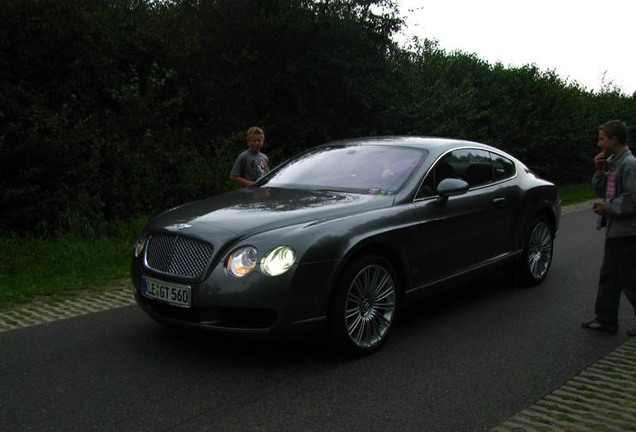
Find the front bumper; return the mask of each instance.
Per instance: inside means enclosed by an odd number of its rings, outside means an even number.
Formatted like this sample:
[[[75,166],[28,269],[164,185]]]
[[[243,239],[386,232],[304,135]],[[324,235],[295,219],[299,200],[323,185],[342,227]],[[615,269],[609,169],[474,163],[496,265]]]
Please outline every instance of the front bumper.
[[[215,332],[261,334],[287,333],[310,327],[319,327],[324,323],[326,316],[338,261],[297,265],[282,275],[271,278],[255,270],[244,278],[236,278],[229,275],[223,265],[219,263],[205,280],[199,283],[191,283],[159,275],[142,268],[140,262],[134,263],[132,274],[136,302],[148,315],[157,321],[171,326],[185,328],[196,328]],[[157,300],[145,297],[142,293],[142,280],[144,276],[162,280],[167,284],[187,284],[191,287],[192,299],[190,308],[177,307]]]

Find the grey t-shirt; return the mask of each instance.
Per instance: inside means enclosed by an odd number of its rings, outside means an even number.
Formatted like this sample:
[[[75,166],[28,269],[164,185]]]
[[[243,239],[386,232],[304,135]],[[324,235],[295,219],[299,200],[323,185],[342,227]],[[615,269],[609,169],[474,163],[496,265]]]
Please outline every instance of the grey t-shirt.
[[[254,181],[261,177],[269,172],[269,160],[267,156],[260,152],[253,152],[248,149],[243,152],[238,156],[230,174],[234,176],[238,176],[246,179],[250,181]]]

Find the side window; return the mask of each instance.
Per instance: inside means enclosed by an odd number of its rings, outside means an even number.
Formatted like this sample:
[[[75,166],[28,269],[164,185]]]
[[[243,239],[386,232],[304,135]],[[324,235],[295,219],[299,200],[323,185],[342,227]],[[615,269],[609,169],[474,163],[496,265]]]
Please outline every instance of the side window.
[[[512,177],[516,174],[516,170],[515,165],[512,161],[502,156],[492,153],[491,152],[493,166],[494,176],[495,181],[501,180]]]
[[[423,198],[437,195],[437,185],[443,180],[447,178],[459,178],[453,167],[454,160],[453,153],[449,153],[439,160],[438,160],[434,166],[429,172],[416,198]]]
[[[490,153],[487,151],[476,149],[463,149],[451,152],[442,157],[429,172],[417,197],[418,198],[423,198],[437,195],[437,185],[443,180],[447,178],[457,178],[465,180],[472,187],[477,186],[493,182],[493,172]]]
[[[516,174],[515,164],[509,159],[494,153],[479,149],[461,149],[449,153],[436,162],[435,166],[429,172],[416,198],[423,198],[437,195],[437,185],[446,178],[457,178],[465,180],[471,188],[488,184],[497,181],[512,177]]]
[[[469,184],[471,188],[493,182],[493,172],[490,154],[488,151],[475,149],[465,149],[452,152],[457,161],[455,168],[460,177]]]

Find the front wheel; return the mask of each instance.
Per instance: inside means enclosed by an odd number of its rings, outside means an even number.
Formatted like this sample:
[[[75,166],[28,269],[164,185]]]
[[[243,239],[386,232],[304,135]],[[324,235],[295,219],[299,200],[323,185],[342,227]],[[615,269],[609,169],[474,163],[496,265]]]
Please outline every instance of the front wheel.
[[[387,339],[394,322],[398,308],[399,297],[396,277],[392,265],[381,256],[371,255],[356,259],[344,272],[336,289],[330,306],[329,323],[331,334],[339,350],[347,355],[363,355],[370,354],[378,350]]]
[[[553,249],[554,235],[552,227],[548,220],[544,216],[539,216],[533,220],[526,235],[523,254],[515,264],[513,268],[515,279],[526,285],[535,285],[541,283],[547,275],[550,268],[553,255]]]

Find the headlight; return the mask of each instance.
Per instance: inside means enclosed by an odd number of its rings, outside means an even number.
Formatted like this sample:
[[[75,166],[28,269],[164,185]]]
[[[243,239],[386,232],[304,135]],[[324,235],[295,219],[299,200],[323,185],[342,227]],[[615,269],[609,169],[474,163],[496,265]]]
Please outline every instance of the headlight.
[[[287,246],[280,246],[268,252],[261,262],[261,269],[267,274],[271,276],[277,276],[287,271],[294,263],[296,258],[294,250]]]
[[[139,257],[142,253],[146,245],[148,238],[147,234],[143,234],[139,240],[137,242],[134,249],[134,254],[135,258]]]
[[[229,255],[227,263],[227,270],[233,275],[237,277],[242,277],[246,275],[255,268],[258,262],[258,253],[255,247],[248,246],[247,247],[243,247],[236,250]]]

